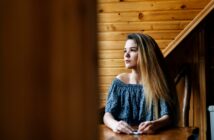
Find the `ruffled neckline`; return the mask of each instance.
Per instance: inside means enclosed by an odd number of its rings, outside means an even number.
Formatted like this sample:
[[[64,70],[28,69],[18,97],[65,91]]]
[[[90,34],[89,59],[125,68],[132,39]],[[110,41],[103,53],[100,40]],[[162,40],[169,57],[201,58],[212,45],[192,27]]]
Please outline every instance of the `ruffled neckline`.
[[[128,84],[117,78],[115,78],[114,81],[123,86],[132,87],[142,87],[140,88],[144,87],[140,84]]]

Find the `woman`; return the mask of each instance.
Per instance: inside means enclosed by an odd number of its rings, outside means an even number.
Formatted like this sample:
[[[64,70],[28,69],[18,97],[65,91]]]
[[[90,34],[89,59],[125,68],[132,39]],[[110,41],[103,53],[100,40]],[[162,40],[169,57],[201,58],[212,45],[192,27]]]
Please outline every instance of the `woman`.
[[[132,134],[135,130],[130,126],[138,126],[138,133],[144,133],[149,134],[154,133],[159,129],[176,123],[177,121],[176,114],[177,116],[177,98],[173,81],[169,77],[165,65],[164,58],[157,44],[152,37],[144,34],[134,33],[128,35],[124,50],[124,56],[125,66],[127,69],[131,69],[131,73],[124,73],[120,74],[114,79],[110,88],[105,109],[105,113],[103,119],[105,124],[115,132],[120,133]]]

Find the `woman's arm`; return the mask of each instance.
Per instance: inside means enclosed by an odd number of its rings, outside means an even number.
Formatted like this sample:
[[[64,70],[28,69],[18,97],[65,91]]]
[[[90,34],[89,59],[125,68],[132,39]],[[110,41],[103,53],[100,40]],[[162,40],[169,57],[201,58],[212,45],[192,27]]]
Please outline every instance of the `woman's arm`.
[[[139,131],[143,133],[151,134],[156,132],[155,131],[163,127],[164,127],[168,126],[171,122],[170,116],[169,115],[165,115],[163,116],[162,117],[158,119],[153,121],[149,121],[143,122],[139,125],[138,130]]]
[[[111,113],[107,112],[104,114],[103,120],[105,125],[112,129],[113,131],[117,133],[121,133],[121,132],[123,133],[130,134],[134,131],[132,127],[125,122],[123,121],[119,121],[115,120]]]

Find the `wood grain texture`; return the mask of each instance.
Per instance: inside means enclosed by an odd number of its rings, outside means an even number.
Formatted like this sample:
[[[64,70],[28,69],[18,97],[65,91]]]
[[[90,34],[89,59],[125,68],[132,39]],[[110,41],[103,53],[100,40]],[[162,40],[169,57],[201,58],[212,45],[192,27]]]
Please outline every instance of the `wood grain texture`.
[[[124,68],[124,60],[122,59],[100,59],[99,67],[106,68],[110,68],[108,67],[113,68]]]
[[[122,22],[131,22],[150,21],[168,21],[187,20],[192,20],[200,11],[200,9],[189,9],[187,10],[173,10],[155,11],[142,11],[144,10],[129,12],[123,12],[105,13],[98,13],[98,23],[103,23]]]
[[[125,41],[98,41],[99,50],[101,51],[106,50],[122,50],[124,49]],[[156,40],[157,43],[161,49],[163,49],[173,40]]]
[[[139,2],[139,0],[99,0],[99,3],[106,3],[119,2]],[[141,0],[141,2],[146,1],[154,1],[152,2],[159,1],[168,1],[170,0]],[[197,0],[182,0],[185,1],[199,1]],[[203,0],[207,2],[210,0]],[[170,1],[175,1],[176,0],[172,0]]]
[[[167,21],[159,22],[161,21],[157,21],[155,22],[129,22],[111,23],[102,23],[98,24],[98,31],[100,32],[117,31],[144,31],[161,30],[180,30],[184,29],[184,27],[191,21]]]
[[[201,9],[208,3],[205,1],[190,1],[192,2],[186,1],[146,1],[142,2],[138,1],[139,2],[127,2],[109,3],[100,3],[98,6],[98,11],[101,12],[125,12],[142,11],[154,11],[159,10],[157,11],[166,10],[174,10],[191,9]]]
[[[123,40],[125,41],[128,34],[131,33],[135,32],[147,34],[151,36],[156,40],[171,40],[175,38],[175,36],[182,30],[157,30],[159,31],[155,30],[157,31],[135,31],[119,32],[99,32],[98,35],[98,40],[103,41],[123,41]]]

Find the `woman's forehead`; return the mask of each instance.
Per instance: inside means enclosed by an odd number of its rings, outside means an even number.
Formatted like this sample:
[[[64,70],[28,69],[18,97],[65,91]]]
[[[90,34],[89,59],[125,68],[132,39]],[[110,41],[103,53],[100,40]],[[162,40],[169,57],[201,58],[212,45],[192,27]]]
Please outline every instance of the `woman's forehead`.
[[[137,47],[137,46],[136,42],[132,39],[128,39],[125,44],[125,48],[136,47]]]

